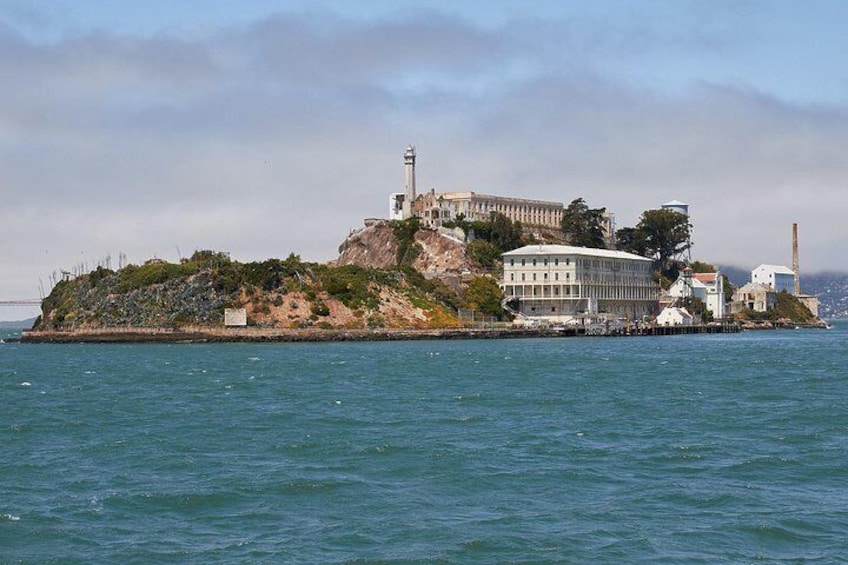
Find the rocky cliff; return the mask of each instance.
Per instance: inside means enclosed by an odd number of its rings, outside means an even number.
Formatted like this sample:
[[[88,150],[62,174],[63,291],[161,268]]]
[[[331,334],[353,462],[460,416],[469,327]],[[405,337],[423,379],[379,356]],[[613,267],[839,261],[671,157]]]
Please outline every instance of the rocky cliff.
[[[461,239],[433,229],[422,228],[414,232],[413,240],[418,255],[409,263],[416,270],[428,278],[440,277],[446,275],[479,274],[480,270],[467,255],[465,243]],[[339,265],[356,265],[369,268],[386,269],[395,269],[402,260],[399,256],[401,245],[389,221],[378,221],[350,234],[339,247],[339,257],[335,263]]]

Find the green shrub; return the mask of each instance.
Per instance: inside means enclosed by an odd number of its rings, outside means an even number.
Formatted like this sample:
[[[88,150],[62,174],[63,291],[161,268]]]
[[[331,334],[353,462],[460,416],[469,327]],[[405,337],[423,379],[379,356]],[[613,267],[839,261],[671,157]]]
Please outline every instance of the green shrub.
[[[320,276],[321,282],[325,291],[348,307],[354,309],[362,307],[375,308],[379,305],[379,299],[376,293],[372,292],[370,288],[375,271],[354,265],[346,265],[341,267],[322,270]]]
[[[129,265],[119,272],[120,277],[118,287],[118,292],[127,292],[155,284],[161,284],[173,279],[193,274],[196,270],[195,266],[187,264],[180,265],[168,263],[149,263],[141,266]]]

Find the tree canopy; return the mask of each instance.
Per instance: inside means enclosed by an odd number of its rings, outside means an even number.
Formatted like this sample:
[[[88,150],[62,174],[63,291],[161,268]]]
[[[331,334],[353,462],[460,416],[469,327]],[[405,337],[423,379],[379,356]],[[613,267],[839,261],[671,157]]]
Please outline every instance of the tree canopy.
[[[583,198],[577,198],[571,202],[564,211],[561,226],[563,234],[570,245],[593,248],[606,248],[606,237],[603,225],[606,208],[591,209],[585,202]]]
[[[616,238],[620,249],[654,259],[656,267],[664,273],[672,270],[674,257],[691,248],[690,233],[691,226],[688,216],[677,211],[666,209],[657,209],[644,211],[636,228],[622,228],[616,232]]]

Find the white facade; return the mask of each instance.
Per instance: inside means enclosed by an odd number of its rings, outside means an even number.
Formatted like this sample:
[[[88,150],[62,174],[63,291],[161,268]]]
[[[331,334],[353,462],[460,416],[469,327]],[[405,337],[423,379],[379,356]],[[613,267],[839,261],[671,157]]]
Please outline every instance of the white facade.
[[[680,277],[673,283],[668,292],[670,296],[683,298],[690,297],[698,298],[704,303],[715,319],[720,319],[726,317],[727,313],[726,299],[724,290],[723,279],[720,272],[714,273],[688,273],[681,273]]]
[[[636,320],[656,312],[659,289],[653,278],[651,259],[619,251],[559,245],[530,245],[502,254],[504,268],[502,285],[506,299],[518,302],[518,314],[528,319],[556,323],[624,319]]]
[[[657,316],[656,323],[659,326],[692,326],[695,318],[684,308],[674,307],[668,307],[663,309],[661,313]]]
[[[774,265],[763,264],[751,271],[751,282],[768,286],[777,292],[784,291],[794,295],[794,283],[795,273],[789,267]]]
[[[405,197],[404,193],[391,193],[389,200],[389,220],[404,220],[403,214]]]

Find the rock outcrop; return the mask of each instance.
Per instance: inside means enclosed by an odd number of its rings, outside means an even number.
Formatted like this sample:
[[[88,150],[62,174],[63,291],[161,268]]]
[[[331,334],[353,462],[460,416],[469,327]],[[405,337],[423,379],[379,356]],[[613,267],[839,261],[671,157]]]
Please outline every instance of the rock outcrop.
[[[428,278],[441,278],[445,275],[458,275],[474,273],[480,273],[480,269],[469,259],[464,242],[460,239],[434,229],[422,228],[415,233],[414,240],[420,251],[410,266]],[[337,265],[356,265],[370,268],[389,269],[396,268],[398,261],[399,243],[389,222],[379,221],[350,234],[339,247],[339,257],[336,261]]]

